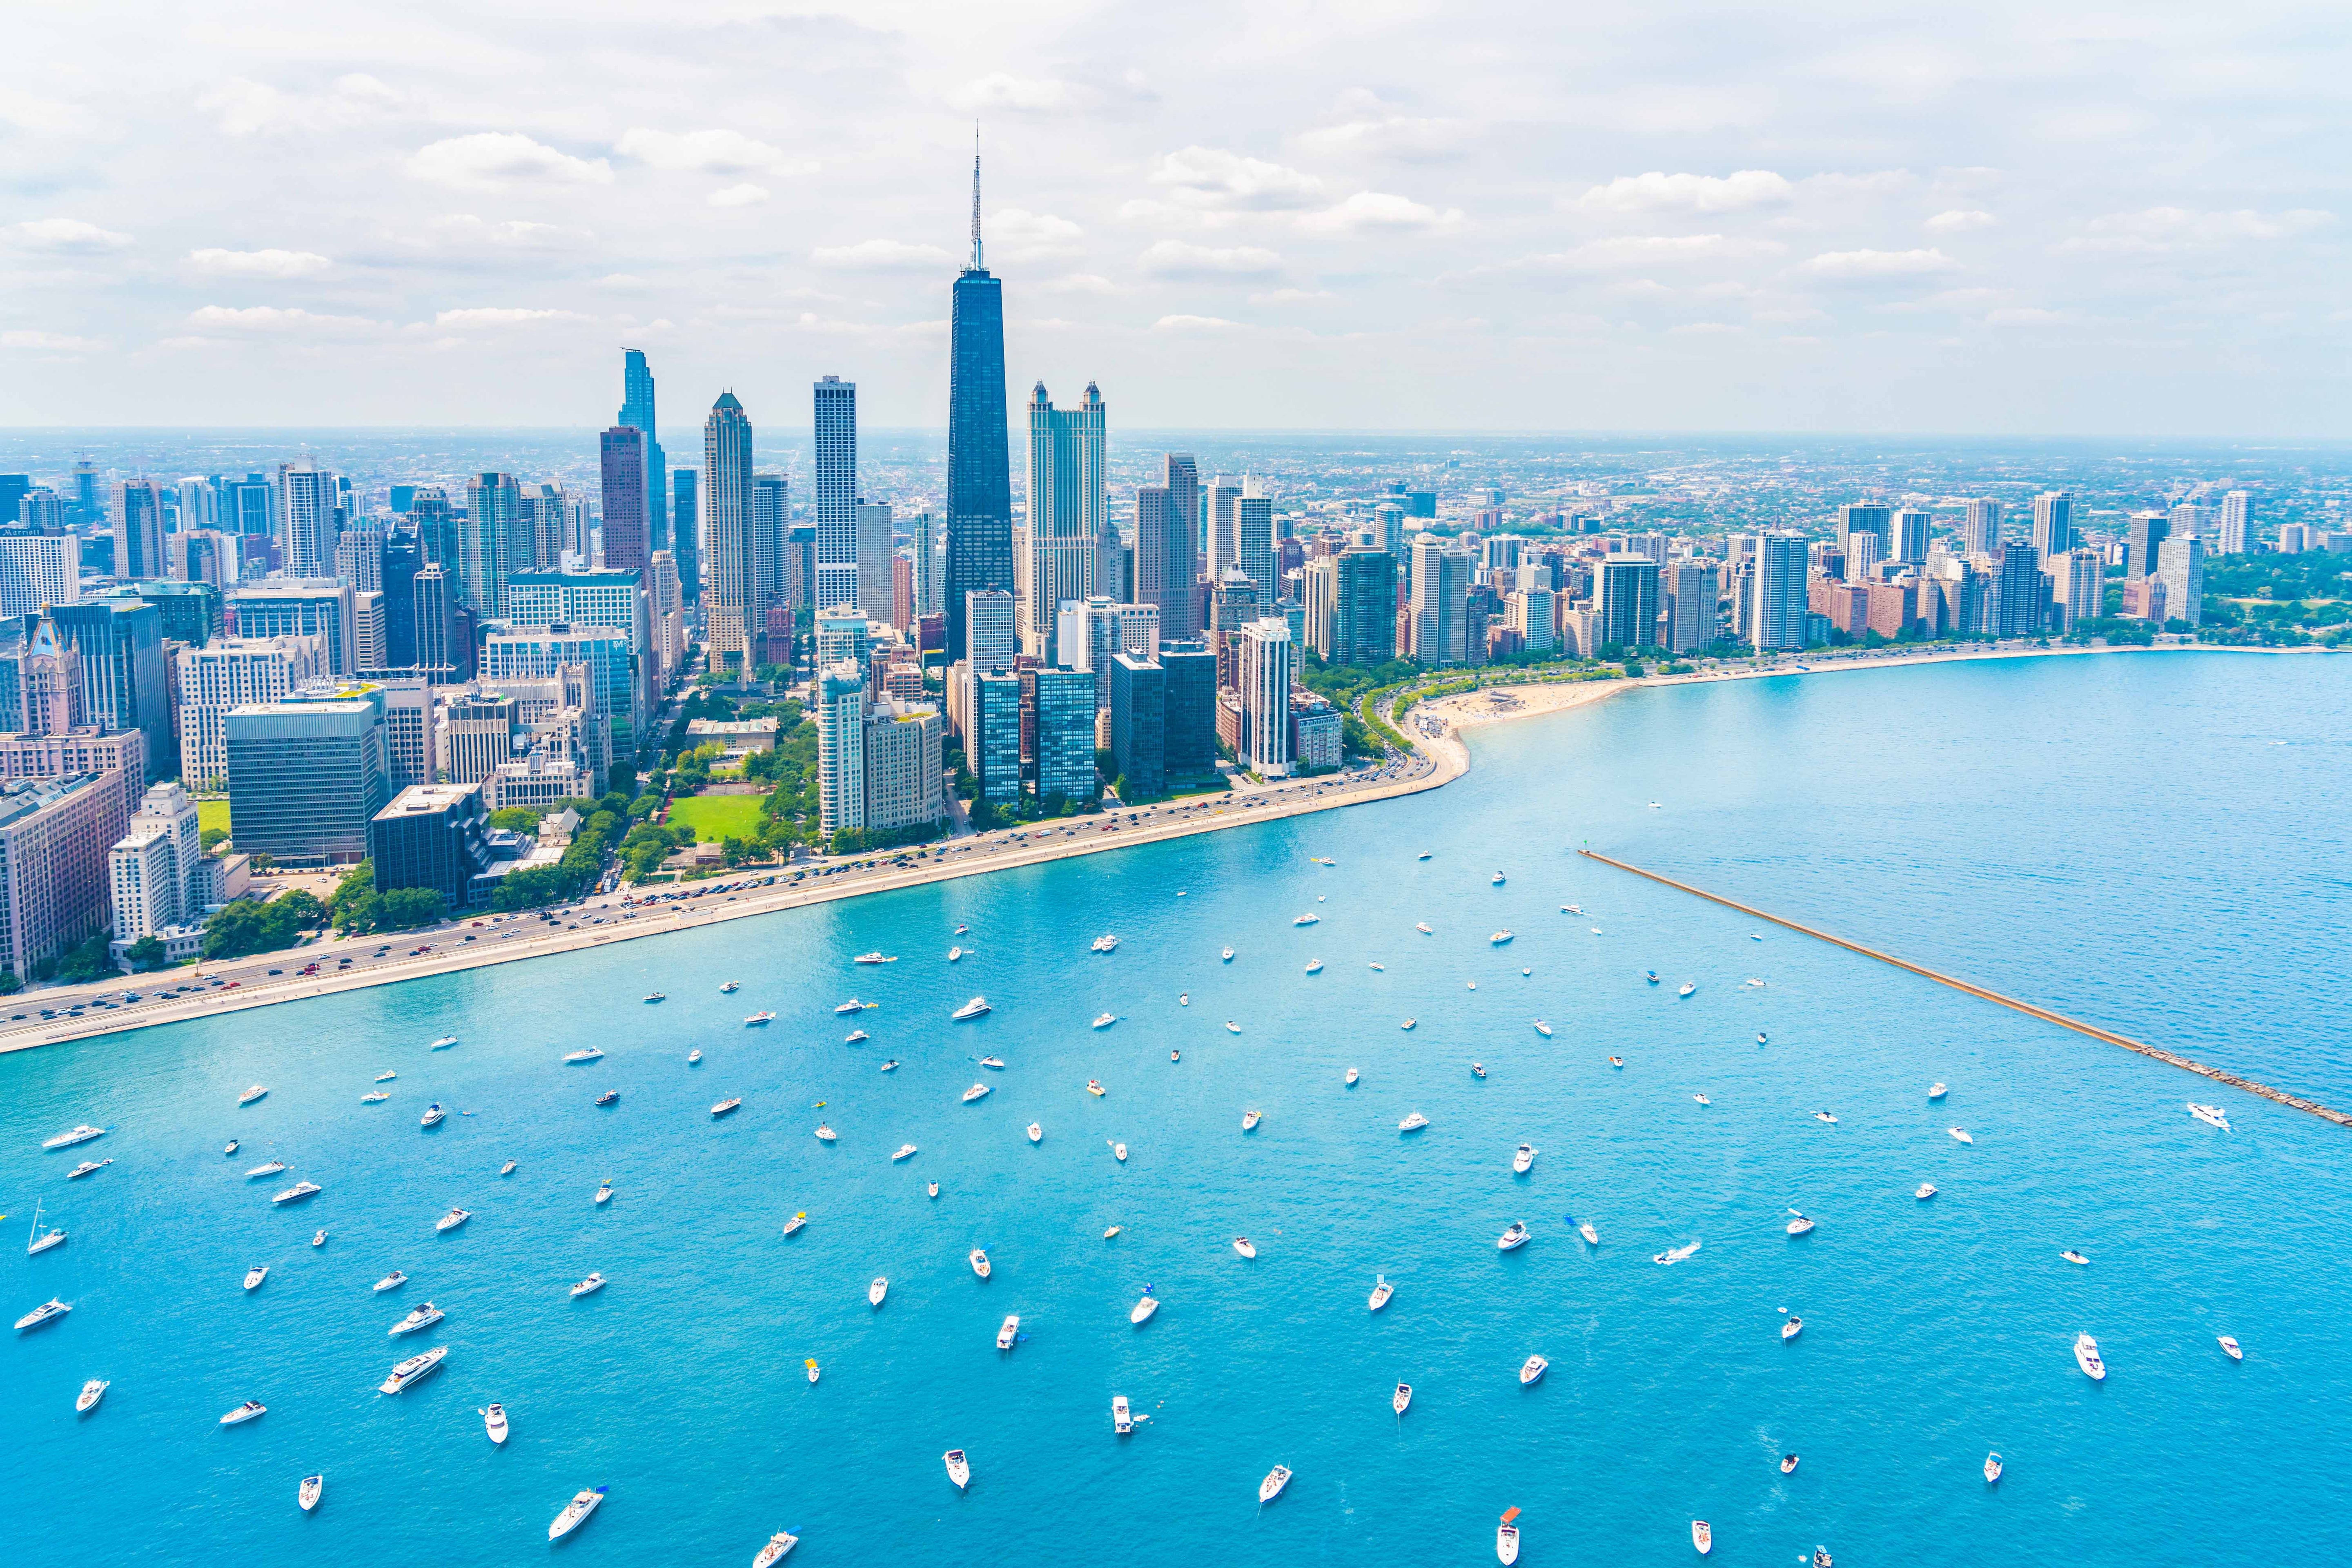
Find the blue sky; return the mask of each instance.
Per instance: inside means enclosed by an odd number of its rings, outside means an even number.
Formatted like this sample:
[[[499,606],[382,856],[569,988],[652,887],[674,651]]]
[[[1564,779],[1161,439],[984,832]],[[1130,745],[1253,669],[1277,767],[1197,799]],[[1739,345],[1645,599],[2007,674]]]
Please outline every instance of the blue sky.
[[[964,255],[971,125],[986,135],[988,263],[1007,280],[1010,381],[1070,399],[1097,378],[1118,424],[1166,426],[1634,428],[2345,436],[2348,396],[2347,43],[2340,10],[2315,5],[1721,8],[1680,5],[352,5],[313,0],[188,8],[34,3],[10,7],[12,69],[0,91],[0,424],[563,424],[609,420],[621,343],[653,355],[668,423],[689,424],[722,386],[770,422],[804,424],[814,376],[853,376],[871,424],[943,424],[946,286]]]

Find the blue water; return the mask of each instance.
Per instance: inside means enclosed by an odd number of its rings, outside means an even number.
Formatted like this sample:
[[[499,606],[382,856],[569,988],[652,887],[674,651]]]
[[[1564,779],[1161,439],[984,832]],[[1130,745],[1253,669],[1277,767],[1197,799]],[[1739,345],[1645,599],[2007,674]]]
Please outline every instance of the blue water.
[[[1713,1521],[1719,1562],[1786,1564],[1820,1542],[1843,1564],[2338,1563],[2352,1558],[2346,1131],[1772,928],[1570,856],[1580,840],[2291,1087],[2352,1105],[2342,956],[2352,661],[2209,656],[2040,660],[1653,691],[1477,735],[1473,773],[1431,795],[0,1059],[0,1208],[18,1226],[37,1196],[73,1239],[42,1258],[0,1261],[8,1318],[58,1292],[72,1317],[0,1346],[0,1476],[10,1562],[216,1563],[474,1565],[530,1561],[572,1491],[608,1483],[607,1507],[561,1551],[574,1563],[742,1563],[779,1527],[813,1563],[1490,1563],[1495,1516],[1521,1506],[1528,1562],[1683,1563],[1693,1516]],[[452,1347],[443,1373],[395,1399],[373,1392],[391,1363],[428,1342]],[[86,1150],[40,1154],[37,1139],[84,1119],[120,1129]],[[2098,1335],[2112,1374],[2094,1386],[2068,1353],[2078,1330]],[[398,1342],[383,1331],[428,1297],[447,1321]],[[294,1213],[267,1196],[299,1175],[327,1190]],[[1153,1418],[1125,1441],[1109,1430],[1113,1394]],[[515,1436],[493,1451],[475,1411],[497,1399]],[[2234,1133],[2191,1121],[2186,1099],[2222,1100]],[[1277,1461],[1297,1479],[1261,1513],[1255,1483]],[[832,1005],[877,999],[856,1047]],[[967,1448],[976,1479],[959,1497],[939,1458]],[[1126,1312],[1147,1280],[1165,1305],[1139,1331]],[[70,1413],[88,1376],[114,1384],[92,1417]],[[228,1431],[215,1417],[250,1396],[269,1415]],[[320,1510],[296,1511],[296,1481],[326,1473]],[[962,1026],[945,1015],[976,991],[997,1011]],[[1008,1357],[992,1344],[1008,1311],[1029,1335]],[[63,1172],[90,1152],[119,1163],[70,1186]],[[1376,1271],[1399,1287],[1385,1313],[1364,1310]],[[1536,1239],[1503,1256],[1493,1238],[1517,1218]],[[1522,1137],[1543,1151],[1529,1178],[1507,1169]],[[473,1113],[418,1130],[428,1098]],[[478,1217],[447,1237],[431,1221],[457,1203]],[[1531,1391],[1514,1373],[1530,1351],[1553,1368]],[[593,1268],[613,1283],[577,1303],[565,1288]],[[558,1065],[583,1041],[611,1053],[593,1068]],[[1784,1237],[1790,1205],[1820,1219],[1811,1237]],[[358,1103],[387,1067],[391,1103]]]

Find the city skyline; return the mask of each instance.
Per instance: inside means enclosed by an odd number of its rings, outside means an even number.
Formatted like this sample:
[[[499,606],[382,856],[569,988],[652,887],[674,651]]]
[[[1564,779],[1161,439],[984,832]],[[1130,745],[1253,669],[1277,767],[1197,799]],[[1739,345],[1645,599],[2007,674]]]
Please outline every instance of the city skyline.
[[[616,345],[645,348],[690,407],[727,385],[757,409],[825,372],[861,383],[870,428],[938,427],[948,402],[948,315],[971,121],[986,122],[1009,381],[1103,384],[1138,427],[1780,430],[2332,435],[2341,428],[2340,183],[2315,154],[2343,129],[2297,8],[2169,22],[2141,40],[2040,14],[1707,28],[1668,11],[1566,28],[1500,14],[1483,30],[1407,8],[1314,27],[1282,13],[1186,29],[1188,69],[1150,68],[1175,20],[1121,6],[1056,20],[973,18],[932,9],[729,21],[683,37],[597,8],[576,32],[453,12],[420,41],[212,25],[127,46],[101,82],[75,65],[79,16],[21,17],[26,56],[48,67],[0,104],[15,216],[1,225],[0,423],[268,424],[602,423],[572,391]],[[467,73],[527,53],[540,71],[502,70],[493,103]],[[287,198],[258,208],[237,195],[265,180]]]

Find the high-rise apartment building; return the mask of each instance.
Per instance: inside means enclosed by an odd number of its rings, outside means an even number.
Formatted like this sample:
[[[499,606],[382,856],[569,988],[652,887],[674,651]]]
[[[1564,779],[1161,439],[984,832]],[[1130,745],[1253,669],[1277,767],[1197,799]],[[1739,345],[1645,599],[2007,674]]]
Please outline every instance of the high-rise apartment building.
[[[1468,552],[1447,548],[1443,541],[1423,537],[1413,542],[1412,595],[1412,658],[1424,665],[1445,666],[1465,663],[1469,657],[1467,642],[1467,601],[1473,561]]]
[[[1045,668],[1032,672],[1034,699],[1034,784],[1036,797],[1042,802],[1056,796],[1074,802],[1094,799],[1098,792],[1096,761],[1097,721],[1096,681],[1092,674],[1084,670]]]
[[[973,672],[971,681],[971,700],[965,740],[966,763],[977,784],[977,799],[992,804],[1017,801],[1022,794],[1022,677],[1009,668]]]
[[[1233,517],[1235,564],[1256,586],[1260,605],[1273,605],[1282,596],[1274,545],[1273,500],[1255,476],[1245,477],[1241,495],[1234,499]]]
[[[2171,521],[2165,513],[2150,510],[2131,513],[2126,529],[2126,579],[2145,578],[2156,571],[2158,552],[2171,531]]]
[[[1840,548],[1852,555],[1851,540],[1856,532],[1869,533],[1878,541],[1878,558],[1885,559],[1892,553],[1892,512],[1888,507],[1866,503],[1849,503],[1839,507],[1835,535]]]
[[[1013,595],[1009,591],[991,589],[967,592],[962,619],[967,630],[969,667],[976,673],[1014,669],[1021,648]]]
[[[814,609],[820,612],[858,604],[856,412],[856,384],[827,374],[814,385],[814,457],[810,513],[815,528],[817,597]]]
[[[36,967],[102,928],[109,917],[109,849],[121,838],[128,816],[120,777],[110,771],[53,778],[12,780],[0,787],[0,963],[22,981],[33,980]]]
[[[1119,653],[1112,660],[1110,717],[1112,766],[1123,800],[1129,802],[1155,797],[1166,792],[1166,684],[1164,668],[1158,661]]]
[[[39,615],[47,605],[75,603],[81,597],[79,578],[79,542],[71,536],[50,534],[0,535],[0,618]]]
[[[322,638],[313,636],[287,636],[226,638],[204,647],[183,648],[177,655],[179,778],[190,790],[216,793],[227,784],[225,716],[236,707],[278,702],[300,686],[331,676]]]
[[[109,853],[113,941],[118,951],[151,934],[166,940],[170,958],[168,932],[184,942],[190,934],[200,940],[204,901],[198,806],[179,784],[168,781],[151,786]]]
[[[1396,558],[1383,549],[1355,545],[1332,557],[1336,595],[1331,623],[1329,661],[1369,669],[1396,658]]]
[[[536,542],[523,512],[520,483],[510,474],[485,472],[467,480],[466,514],[457,524],[458,551],[457,584],[460,602],[478,618],[498,618],[505,614],[504,585],[508,575],[534,567]]]
[[[2003,544],[1993,584],[1994,635],[2003,638],[2042,636],[2048,629],[2052,599],[2050,584],[2041,568],[2041,551],[2032,544]],[[2042,531],[2044,519],[2037,498],[2036,532]]]
[[[163,499],[159,487],[150,479],[117,481],[109,489],[108,520],[113,538],[113,574],[120,580],[163,577],[164,573]]]
[[[2227,492],[2223,500],[2220,526],[2219,552],[2225,555],[2253,553],[2258,547],[2254,528],[2254,516],[2252,493],[2240,489]]]
[[[1162,480],[1159,485],[1139,487],[1136,493],[1136,599],[1159,607],[1163,636],[1175,639],[1196,637],[1202,633],[1201,558],[1198,542],[1199,482],[1197,466],[1190,453],[1164,454]]]
[[[1219,474],[1202,489],[1201,497],[1205,517],[1207,577],[1212,585],[1223,580],[1226,571],[1240,567],[1234,525],[1234,510],[1243,488],[1232,476]]]
[[[1090,381],[1077,410],[1055,409],[1042,381],[1035,384],[1027,410],[1026,547],[1016,565],[1024,651],[1035,658],[1049,658],[1062,605],[1083,602],[1095,595],[1099,539],[1106,519],[1105,468],[1106,415],[1099,389]]]
[[[865,825],[865,744],[867,691],[866,674],[855,660],[844,659],[823,666],[818,676],[817,710],[820,831],[828,837],[838,831]]]
[[[1755,567],[1749,589],[1751,613],[1747,625],[1748,639],[1757,652],[1803,649],[1807,645],[1805,623],[1809,606],[1807,577],[1807,541],[1802,534],[1790,531],[1771,531],[1757,536]]]
[[[2157,575],[2165,584],[2166,622],[2180,621],[2192,630],[2201,626],[2202,573],[2206,553],[2202,538],[2193,535],[2168,537],[2158,549]]]
[[[298,577],[331,577],[335,572],[337,538],[343,521],[336,477],[306,457],[279,466],[276,486],[278,512],[278,532],[286,573]]]
[[[1287,777],[1293,770],[1289,696],[1297,652],[1286,619],[1266,616],[1243,628],[1239,647],[1237,688],[1244,717],[1244,738],[1237,757],[1249,771],[1262,777]],[[1466,553],[1460,558],[1466,574],[1468,561]]]
[[[893,509],[888,504],[860,501],[856,504],[856,571],[855,605],[867,619],[895,625],[894,563],[896,559]]]
[[[1892,518],[1892,546],[1886,558],[1910,565],[1923,565],[1927,559],[1932,516],[1924,510],[1905,509],[1895,511]]]
[[[1658,563],[1645,555],[1619,552],[1605,557],[1595,575],[1595,606],[1600,621],[1597,634],[1602,645],[1616,644],[1627,649],[1658,646],[1657,625],[1660,608]]]
[[[2098,551],[2079,547],[2046,564],[2045,570],[2051,580],[2053,599],[2061,618],[2063,630],[2071,631],[2082,623],[2102,618],[2105,605],[2104,559]]]
[[[572,623],[531,629],[519,626],[491,626],[481,637],[480,679],[488,684],[558,678],[569,666],[586,666],[591,710],[608,730],[614,757],[630,761],[645,737],[631,634],[622,628]]]
[[[1996,554],[2001,542],[2001,503],[1996,500],[1978,499],[1967,501],[1962,531],[1962,550],[1965,554],[1990,556]]]
[[[1716,638],[1717,609],[1720,595],[1717,563],[1704,559],[1685,559],[1674,564],[1666,580],[1669,585],[1669,634],[1665,644],[1670,652],[1680,654],[1702,650],[1710,646]],[[1899,515],[1925,517],[1924,513],[1906,513]]]
[[[713,669],[730,663],[748,668],[758,661],[755,639],[764,635],[766,600],[756,569],[752,427],[740,404],[730,392],[723,392],[714,404],[705,426],[703,466],[699,489],[706,574],[705,605],[708,642]]]
[[[2075,544],[2075,533],[2072,520],[2072,495],[2070,491],[2053,490],[2043,492],[2033,499],[2032,542],[2041,559],[2049,559],[2071,551]]]

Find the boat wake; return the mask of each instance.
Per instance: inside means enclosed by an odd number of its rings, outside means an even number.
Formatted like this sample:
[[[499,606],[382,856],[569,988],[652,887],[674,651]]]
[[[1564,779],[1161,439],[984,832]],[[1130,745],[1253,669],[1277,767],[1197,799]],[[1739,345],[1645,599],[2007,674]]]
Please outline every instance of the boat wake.
[[[1702,1243],[1696,1240],[1686,1246],[1672,1249],[1654,1256],[1654,1262],[1662,1266],[1670,1266],[1688,1258],[1700,1249]]]

